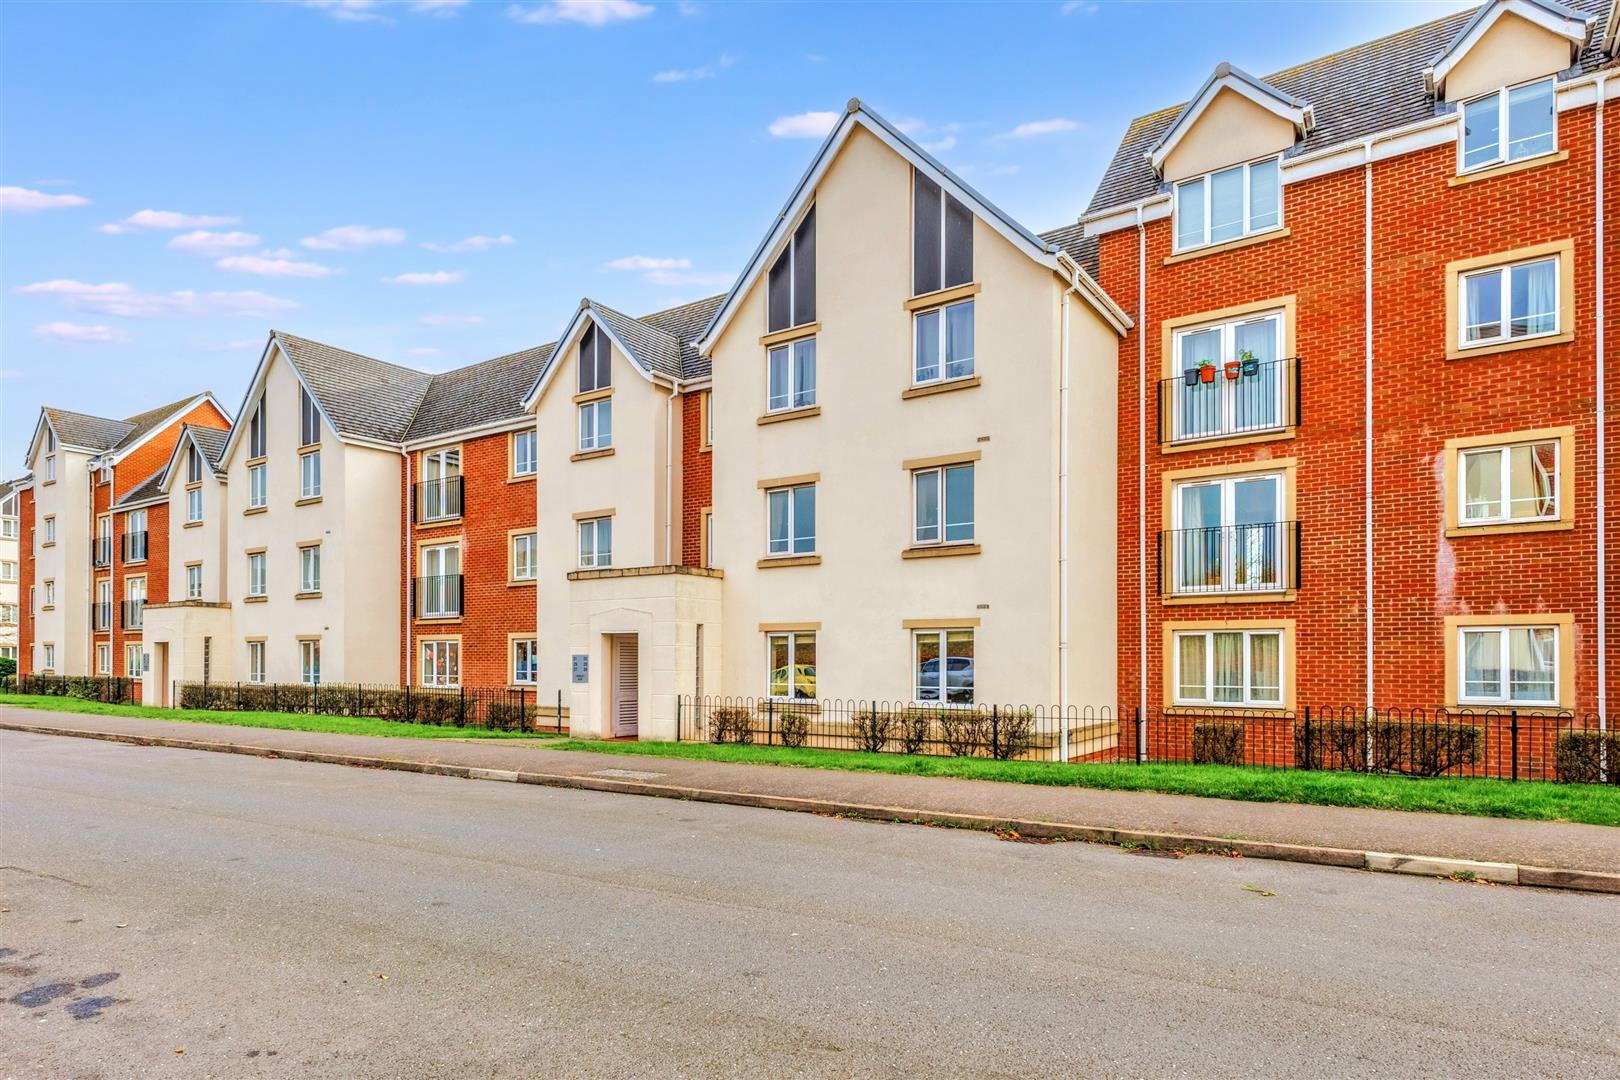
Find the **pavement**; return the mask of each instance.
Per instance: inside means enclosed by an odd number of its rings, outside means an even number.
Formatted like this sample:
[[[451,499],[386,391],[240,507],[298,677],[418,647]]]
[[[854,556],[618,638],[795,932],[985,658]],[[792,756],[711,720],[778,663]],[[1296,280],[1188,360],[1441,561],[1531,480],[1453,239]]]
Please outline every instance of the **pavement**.
[[[1620,830],[1600,826],[1365,809],[1231,801],[1183,796],[756,765],[544,749],[544,741],[414,739],[313,733],[0,707],[0,727],[146,740],[246,753],[291,756],[595,789],[904,820],[921,820],[983,828],[1006,823],[1022,832],[1102,840],[1147,842],[1181,848],[1221,846],[1251,856],[1390,870],[1405,858],[1407,872],[1448,874],[1451,870],[1428,859],[1469,860],[1479,876],[1527,884],[1570,885],[1620,893]]]
[[[1094,844],[1010,844],[981,831],[915,828],[736,807],[0,732],[0,910],[0,1077],[784,1077],[1043,1076],[1582,1077],[1620,1075],[1612,976],[1620,967],[1614,898],[1238,859],[1153,857]]]

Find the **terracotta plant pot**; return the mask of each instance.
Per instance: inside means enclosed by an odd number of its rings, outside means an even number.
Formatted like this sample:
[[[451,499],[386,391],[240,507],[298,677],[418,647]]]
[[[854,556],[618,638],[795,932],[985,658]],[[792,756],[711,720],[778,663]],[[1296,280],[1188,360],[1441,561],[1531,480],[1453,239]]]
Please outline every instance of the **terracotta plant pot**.
[[[1224,372],[1227,379],[1235,381],[1239,376],[1242,367],[1242,363],[1238,361],[1224,363]]]
[[[1200,381],[1204,383],[1213,383],[1216,370],[1213,365],[1206,365],[1198,369]]]

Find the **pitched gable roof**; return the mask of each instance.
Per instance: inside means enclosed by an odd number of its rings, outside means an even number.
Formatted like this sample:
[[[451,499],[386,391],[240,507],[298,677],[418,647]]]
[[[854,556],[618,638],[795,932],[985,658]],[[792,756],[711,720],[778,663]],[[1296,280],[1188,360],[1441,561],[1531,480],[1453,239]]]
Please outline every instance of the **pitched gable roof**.
[[[134,427],[131,423],[47,406],[44,411],[50,422],[59,443],[72,447],[96,451],[108,451],[114,449]]]
[[[129,509],[159,501],[165,497],[163,482],[167,469],[166,463],[113,503],[113,509]]]
[[[1588,15],[1551,0],[1489,0],[1474,12],[1473,16],[1441,52],[1435,56],[1424,75],[1431,92],[1442,86],[1448,73],[1495,22],[1508,13],[1514,14],[1570,41],[1573,56],[1585,45],[1588,33]]]
[[[522,403],[525,395],[551,356],[554,345],[547,344],[433,376],[426,394],[406,434],[406,441],[414,441],[446,433],[496,423],[525,415]]]
[[[299,375],[339,436],[396,443],[401,442],[428,390],[432,377],[425,373],[278,331],[272,331],[272,339]]]
[[[1364,138],[1372,134],[1441,115],[1455,107],[1437,103],[1425,89],[1423,72],[1478,13],[1466,10],[1267,75],[1264,80],[1285,93],[1311,103],[1314,127],[1289,153],[1293,156]],[[1136,118],[1128,127],[1087,208],[1088,215],[1149,199],[1167,189],[1154,173],[1146,157],[1185,107],[1177,104]],[[1600,47],[1590,41],[1575,65],[1584,73],[1606,66]],[[1569,7],[1586,15],[1608,11],[1618,0],[1568,0]]]
[[[187,424],[185,430],[202,453],[205,461],[217,476],[223,476],[222,459],[224,449],[229,437],[229,429],[221,429]]]
[[[684,378],[689,380],[707,378],[711,374],[709,358],[700,354],[696,344],[726,296],[721,294],[640,317],[636,320],[645,325],[672,335],[681,343],[681,368]]]
[[[525,409],[535,400],[564,357],[584,332],[587,323],[594,322],[648,379],[660,377],[675,383],[706,378],[710,375],[709,360],[698,352],[696,337],[707,325],[725,297],[717,295],[634,319],[591,298],[584,298],[523,400]]]
[[[1228,63],[1219,64],[1203,85],[1167,128],[1149,152],[1149,160],[1156,172],[1161,172],[1165,161],[1178,143],[1192,128],[1198,118],[1222,91],[1231,91],[1293,124],[1298,134],[1304,135],[1313,124],[1310,104]]]

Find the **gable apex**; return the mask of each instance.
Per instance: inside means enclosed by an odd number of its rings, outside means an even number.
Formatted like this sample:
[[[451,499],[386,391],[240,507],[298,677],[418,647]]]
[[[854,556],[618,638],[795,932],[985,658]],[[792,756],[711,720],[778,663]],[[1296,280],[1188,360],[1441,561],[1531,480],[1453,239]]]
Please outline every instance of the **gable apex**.
[[[1424,73],[1425,90],[1438,97],[1444,97],[1447,78],[1477,44],[1505,17],[1511,15],[1567,41],[1569,52],[1564,68],[1576,62],[1586,42],[1591,27],[1587,16],[1552,0],[1487,0],[1450,43],[1436,56]]]
[[[1310,104],[1225,61],[1219,64],[1146,155],[1154,173],[1162,176],[1165,162],[1222,92],[1232,92],[1292,125],[1297,139],[1306,136],[1314,128],[1314,115]]]

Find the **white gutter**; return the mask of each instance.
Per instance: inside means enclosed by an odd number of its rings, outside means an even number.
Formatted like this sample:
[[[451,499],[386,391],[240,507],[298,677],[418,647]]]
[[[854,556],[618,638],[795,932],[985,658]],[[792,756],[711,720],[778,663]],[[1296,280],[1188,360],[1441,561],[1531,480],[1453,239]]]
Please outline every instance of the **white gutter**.
[[[1365,701],[1369,711],[1374,707],[1374,568],[1373,523],[1373,306],[1372,292],[1373,272],[1372,244],[1373,230],[1373,138],[1368,138],[1364,144],[1364,392],[1364,516],[1365,638],[1366,660]]]
[[[1058,695],[1061,733],[1060,762],[1068,759],[1068,731],[1067,712],[1069,704],[1070,626],[1071,597],[1069,588],[1070,500],[1070,428],[1069,401],[1071,378],[1070,297],[1076,290],[1071,284],[1062,294],[1061,333],[1061,360],[1059,395],[1060,417],[1060,438],[1058,472],[1059,500],[1058,587],[1059,606],[1058,661],[1059,682]]]
[[[413,649],[412,624],[414,593],[414,562],[412,546],[412,526],[414,518],[414,493],[412,484],[411,455],[409,450],[400,448],[404,472],[405,512],[404,553],[404,576],[405,586],[402,610],[404,621],[404,684],[408,689],[412,684]]]
[[[1606,85],[1610,72],[1599,74],[1596,81],[1595,154],[1595,273],[1597,298],[1594,333],[1596,348],[1596,510],[1597,532],[1596,556],[1597,564],[1597,707],[1600,731],[1607,731],[1608,696],[1606,538],[1608,523],[1606,504],[1606,405],[1605,320],[1604,301],[1607,296],[1605,278],[1604,117],[1606,102]]]
[[[1147,421],[1146,317],[1147,303],[1145,226],[1143,217],[1144,203],[1140,202],[1135,207],[1138,238],[1138,303],[1135,319],[1138,338],[1138,385],[1139,389],[1138,476],[1139,644],[1139,707],[1144,717],[1147,711],[1147,646],[1148,600],[1146,577],[1147,561],[1146,557],[1147,453],[1146,425]]]

